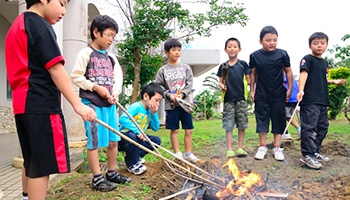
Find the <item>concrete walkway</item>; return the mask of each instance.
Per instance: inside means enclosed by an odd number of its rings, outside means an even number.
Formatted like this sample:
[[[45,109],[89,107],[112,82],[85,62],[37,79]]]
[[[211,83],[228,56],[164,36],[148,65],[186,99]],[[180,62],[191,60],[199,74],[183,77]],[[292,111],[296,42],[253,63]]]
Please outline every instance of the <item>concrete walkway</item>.
[[[13,200],[13,199],[17,200],[21,199],[22,188],[21,181],[21,169],[12,166],[13,158],[19,155],[19,145],[17,133],[10,134],[0,135],[0,200],[1,200],[1,193],[2,191],[2,196],[4,200]],[[74,148],[70,148],[71,167],[72,171],[76,169],[83,161],[82,154],[85,148],[84,145],[81,145],[82,143],[79,144],[74,144]],[[56,174],[50,176],[50,185],[54,185],[69,174]]]

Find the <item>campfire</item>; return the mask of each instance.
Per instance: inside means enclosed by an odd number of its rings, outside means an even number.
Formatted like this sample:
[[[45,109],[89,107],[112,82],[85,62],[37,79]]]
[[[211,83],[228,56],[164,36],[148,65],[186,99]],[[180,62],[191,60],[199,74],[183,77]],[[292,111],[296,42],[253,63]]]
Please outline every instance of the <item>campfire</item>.
[[[270,200],[275,199],[284,199],[288,197],[288,194],[280,193],[276,191],[267,189],[266,185],[259,175],[250,170],[240,172],[232,157],[225,165],[224,163],[223,168],[228,167],[231,176],[225,178],[219,177],[211,172],[206,171],[202,168],[195,165],[183,159],[177,158],[178,163],[165,157],[159,152],[157,148],[162,150],[174,157],[174,153],[173,153],[159,145],[152,142],[128,113],[123,106],[122,106],[117,102],[116,104],[125,112],[140,131],[143,136],[148,140],[155,150],[154,152],[132,140],[102,121],[97,118],[96,122],[143,150],[163,160],[167,167],[175,174],[185,179],[186,180],[182,191],[160,199],[158,200],[165,200],[170,199],[182,194],[187,196],[185,200],[199,200],[203,199],[208,200],[214,199],[225,200],[250,199],[248,200],[263,199],[268,196]]]
[[[264,185],[263,181],[261,181],[261,176],[256,173],[249,170],[241,172],[235,163],[234,159],[231,158],[223,167],[223,168],[227,167],[232,175],[232,179],[230,180],[225,189],[220,191],[216,193],[216,197],[220,199],[224,198],[231,195],[236,196],[240,196],[246,194],[247,196],[251,196],[250,192],[253,188],[253,186],[254,186],[260,190],[261,188],[265,188]]]

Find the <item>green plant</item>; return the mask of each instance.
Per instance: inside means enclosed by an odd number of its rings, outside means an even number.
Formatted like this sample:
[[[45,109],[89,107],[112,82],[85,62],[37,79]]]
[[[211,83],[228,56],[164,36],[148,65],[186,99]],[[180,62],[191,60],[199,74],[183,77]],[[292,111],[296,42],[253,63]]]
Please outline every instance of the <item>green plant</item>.
[[[336,117],[341,111],[344,106],[344,101],[347,96],[349,96],[349,84],[345,85],[337,85],[331,84],[327,86],[329,87],[328,88],[330,100],[330,104],[329,109],[328,118],[332,120],[336,118]],[[350,68],[340,67],[338,68],[333,68],[329,70],[329,79],[346,79],[350,77]]]
[[[219,97],[218,95],[214,95],[212,91],[206,90],[203,91],[203,92],[197,95],[196,95],[195,99],[200,102],[198,103],[196,109],[195,107],[195,112],[198,113],[203,112],[205,115],[206,119],[208,119],[212,117],[214,113],[214,110],[213,110],[219,101]]]

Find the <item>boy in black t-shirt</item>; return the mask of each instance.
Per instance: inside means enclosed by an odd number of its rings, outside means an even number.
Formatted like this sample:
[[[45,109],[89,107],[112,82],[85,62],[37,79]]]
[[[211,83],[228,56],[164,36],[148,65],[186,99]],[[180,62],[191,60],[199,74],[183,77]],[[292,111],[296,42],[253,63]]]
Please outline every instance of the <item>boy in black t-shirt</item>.
[[[273,151],[275,159],[279,161],[284,160],[283,149],[278,146],[286,125],[285,120],[285,102],[289,100],[292,88],[291,86],[287,91],[283,84],[283,70],[285,73],[288,81],[288,85],[292,86],[292,71],[290,67],[290,60],[287,52],[284,50],[276,48],[277,44],[278,36],[277,30],[271,26],[265,26],[260,33],[260,43],[263,48],[253,52],[250,56],[250,62],[249,64],[252,70],[251,77],[251,85],[256,87],[251,87],[251,93],[250,95],[251,101],[255,102],[256,132],[259,133],[260,146],[255,156],[256,159],[263,160],[267,152],[266,142],[267,134],[269,130],[269,122],[271,119],[272,127],[272,132],[274,135],[274,147]]]
[[[347,83],[345,79],[335,80],[327,80],[327,72],[328,64],[326,60],[322,58],[322,54],[326,51],[328,44],[328,36],[321,32],[316,32],[309,37],[309,48],[312,50],[311,54],[304,56],[300,63],[299,93],[298,93],[297,98],[300,103],[301,136],[301,148],[302,156],[299,160],[311,168],[318,169],[322,167],[322,164],[318,161],[329,161],[329,158],[320,153],[322,142],[327,133],[329,125],[327,115],[327,108],[330,104],[327,84],[335,84],[339,85]]]
[[[228,55],[229,59],[228,61],[220,65],[217,74],[220,80],[218,85],[223,92],[222,100],[224,103],[222,123],[222,127],[226,130],[226,143],[228,150],[226,153],[226,157],[230,158],[235,156],[242,157],[247,156],[247,152],[244,151],[242,147],[243,145],[245,134],[245,130],[248,126],[247,96],[247,84],[250,84],[250,76],[251,70],[246,62],[238,59],[238,54],[241,50],[241,46],[239,40],[235,38],[229,38],[225,43],[225,51]],[[238,143],[236,153],[232,149],[232,132],[235,124],[238,130]]]

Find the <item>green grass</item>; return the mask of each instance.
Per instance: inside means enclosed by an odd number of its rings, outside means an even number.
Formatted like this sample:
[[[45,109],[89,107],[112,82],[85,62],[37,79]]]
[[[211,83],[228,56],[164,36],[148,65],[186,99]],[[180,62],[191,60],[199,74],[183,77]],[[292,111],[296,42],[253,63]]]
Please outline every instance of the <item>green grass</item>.
[[[206,120],[193,121],[194,125],[193,140],[193,150],[194,152],[202,150],[209,150],[202,147],[204,146],[210,146],[210,151],[215,152],[218,148],[222,148],[216,144],[221,144],[225,145],[225,132],[222,128],[222,123],[221,119],[212,119]],[[334,140],[338,140],[340,139],[350,145],[350,126],[348,121],[343,114],[338,115],[336,120],[330,120],[329,123],[330,125],[328,130],[328,134],[326,139]],[[251,148],[256,148],[259,144],[259,139],[258,135],[255,130],[256,127],[254,115],[249,115],[248,122],[248,127],[246,131],[244,146]],[[169,134],[170,131],[166,129],[162,126],[158,132],[154,132],[150,130],[147,130],[147,134],[156,135],[160,137],[162,141],[161,146],[171,151],[172,151]],[[179,134],[180,150],[183,151],[184,149],[183,143],[184,131],[180,129]],[[291,124],[288,128],[288,132],[292,135],[293,138],[296,138],[296,130]],[[158,158],[152,155],[147,155],[146,158],[147,161],[152,161],[159,160]],[[237,129],[234,129],[233,134],[233,141],[237,141]],[[267,141],[273,141],[273,135],[269,133],[268,136]],[[162,154],[169,158],[171,157],[166,154]]]

